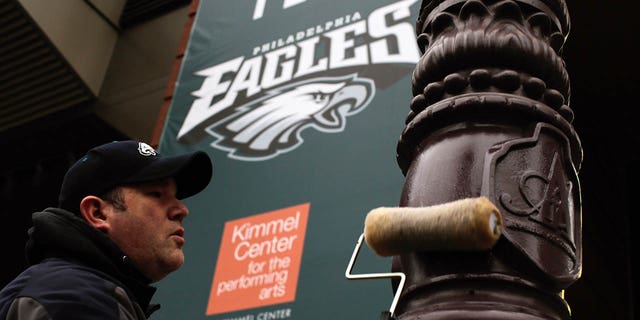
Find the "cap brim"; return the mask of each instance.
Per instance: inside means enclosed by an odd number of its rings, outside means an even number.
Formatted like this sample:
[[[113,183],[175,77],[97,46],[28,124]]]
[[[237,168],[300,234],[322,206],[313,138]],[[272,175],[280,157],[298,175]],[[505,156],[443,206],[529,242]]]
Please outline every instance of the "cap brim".
[[[212,176],[212,164],[208,155],[202,151],[195,151],[197,152],[187,154],[172,156],[164,156],[153,162],[125,181],[127,183],[134,183],[145,182],[170,178],[174,178],[177,188],[177,199],[183,199],[194,195],[205,189],[208,185]]]

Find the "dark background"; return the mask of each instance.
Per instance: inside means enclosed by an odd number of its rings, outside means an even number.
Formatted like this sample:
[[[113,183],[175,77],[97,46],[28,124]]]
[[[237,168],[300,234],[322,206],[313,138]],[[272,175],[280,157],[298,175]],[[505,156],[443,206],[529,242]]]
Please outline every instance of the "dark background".
[[[633,99],[640,86],[637,47],[640,13],[631,8],[632,1],[588,1],[568,2],[571,18],[571,29],[563,54],[571,79],[572,91],[570,104],[575,114],[574,126],[582,141],[584,160],[579,174],[582,190],[583,244],[584,253],[582,277],[566,291],[565,297],[571,307],[574,319],[635,319],[638,312],[638,266],[637,239],[638,214],[634,201],[640,176],[640,132],[638,128],[638,99]],[[4,244],[0,282],[2,287],[25,267],[23,250],[31,212],[55,205],[60,183],[66,168],[91,147],[105,142],[127,138],[94,114],[90,102],[0,133],[0,184],[2,229],[0,241]]]
[[[572,308],[574,319],[636,319],[639,311],[638,294],[638,235],[635,229],[639,224],[638,213],[634,201],[637,196],[637,184],[640,180],[640,131],[638,127],[638,100],[633,98],[640,90],[640,82],[636,33],[640,25],[638,11],[631,8],[632,1],[568,1],[572,25],[563,55],[571,78],[572,92],[570,104],[575,114],[574,126],[582,141],[584,160],[579,174],[582,189],[583,229],[583,270],[581,279],[566,291],[565,297]]]

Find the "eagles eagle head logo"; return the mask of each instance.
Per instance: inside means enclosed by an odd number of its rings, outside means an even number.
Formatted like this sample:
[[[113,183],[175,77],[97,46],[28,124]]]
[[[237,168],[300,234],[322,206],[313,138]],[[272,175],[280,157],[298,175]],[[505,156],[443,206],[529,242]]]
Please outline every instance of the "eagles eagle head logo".
[[[236,112],[207,128],[206,131],[217,139],[211,146],[229,152],[229,157],[240,160],[251,161],[265,160],[295,149],[303,142],[301,132],[310,127],[322,132],[332,133],[344,131],[347,117],[355,114],[366,108],[374,96],[375,87],[373,81],[353,74],[341,77],[328,77],[316,78],[295,83],[269,91],[265,96],[237,108]]]

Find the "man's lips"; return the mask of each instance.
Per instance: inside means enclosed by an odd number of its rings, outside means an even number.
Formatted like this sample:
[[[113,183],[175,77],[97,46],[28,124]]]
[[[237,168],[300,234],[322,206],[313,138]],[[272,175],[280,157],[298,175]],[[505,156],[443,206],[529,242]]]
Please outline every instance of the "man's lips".
[[[176,235],[180,237],[184,237],[184,228],[181,228],[177,229],[174,233],[173,231],[172,235]]]
[[[170,235],[173,236],[177,237],[179,242],[184,243],[185,241],[184,236],[184,232],[185,234],[184,228],[179,228]]]

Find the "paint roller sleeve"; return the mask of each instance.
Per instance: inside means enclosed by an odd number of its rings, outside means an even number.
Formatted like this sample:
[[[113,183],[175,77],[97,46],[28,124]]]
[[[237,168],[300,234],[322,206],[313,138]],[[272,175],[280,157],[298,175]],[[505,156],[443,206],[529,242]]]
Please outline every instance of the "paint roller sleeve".
[[[463,199],[443,204],[426,207],[383,207],[374,209],[369,212],[365,220],[365,240],[369,247],[380,256],[391,256],[416,251],[452,251],[475,250],[490,250],[501,235],[502,227],[502,217],[495,205],[485,197]]]

